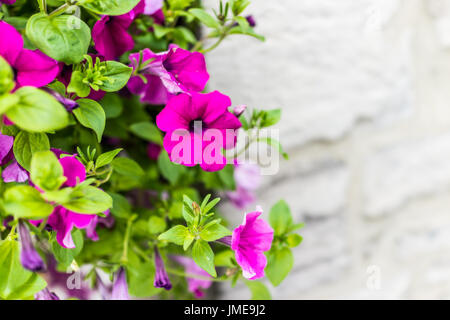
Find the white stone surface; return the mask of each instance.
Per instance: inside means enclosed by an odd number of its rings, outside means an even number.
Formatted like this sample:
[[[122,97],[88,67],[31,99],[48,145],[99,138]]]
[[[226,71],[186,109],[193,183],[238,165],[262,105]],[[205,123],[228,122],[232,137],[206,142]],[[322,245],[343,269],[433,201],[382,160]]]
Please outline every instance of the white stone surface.
[[[207,55],[211,77],[209,88],[221,90],[231,96],[234,103],[260,108],[283,107],[280,138],[290,155],[289,162],[282,161],[278,175],[267,176],[258,194],[266,215],[272,205],[283,197],[289,202],[296,220],[307,222],[302,232],[305,241],[296,249],[294,271],[280,287],[271,289],[274,299],[361,299],[450,298],[450,50],[450,0],[298,0],[268,1],[254,0],[247,12],[253,14],[258,22],[257,31],[268,38],[264,43],[238,35]],[[248,288],[243,287],[233,288],[221,288],[224,298],[249,298]],[[242,213],[226,204],[223,211],[230,212],[233,223],[241,223]],[[208,0],[214,6],[218,1]]]

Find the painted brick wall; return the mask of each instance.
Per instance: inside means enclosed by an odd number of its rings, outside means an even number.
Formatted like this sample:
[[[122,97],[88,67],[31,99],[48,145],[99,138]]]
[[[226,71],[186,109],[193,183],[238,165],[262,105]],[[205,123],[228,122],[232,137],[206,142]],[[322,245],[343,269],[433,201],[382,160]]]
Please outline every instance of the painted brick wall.
[[[258,22],[257,31],[267,37],[265,44],[246,37],[236,36],[208,55],[208,64],[211,75],[210,87],[231,95],[234,105],[243,104],[259,108],[283,107],[283,119],[279,126],[281,140],[292,158],[282,164],[278,175],[265,177],[265,182],[259,193],[259,204],[268,209],[280,198],[285,198],[290,204],[297,220],[306,222],[303,244],[295,250],[296,265],[288,281],[273,290],[273,297],[289,299],[329,298],[450,298],[450,0],[294,0],[272,1],[254,0],[249,9]],[[223,298],[249,298],[249,292],[243,286],[232,290],[223,286]],[[226,204],[225,210],[233,217],[234,208]],[[216,6],[217,0],[207,0],[208,5]]]

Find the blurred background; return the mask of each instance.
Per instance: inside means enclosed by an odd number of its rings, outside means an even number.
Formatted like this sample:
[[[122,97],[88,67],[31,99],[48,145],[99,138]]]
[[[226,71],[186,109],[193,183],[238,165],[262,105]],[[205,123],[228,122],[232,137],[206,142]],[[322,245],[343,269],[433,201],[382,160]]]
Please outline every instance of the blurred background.
[[[293,271],[279,287],[272,289],[273,299],[319,299],[376,298],[389,299],[450,298],[450,0],[284,0],[272,1],[254,0],[247,10],[257,21],[256,31],[266,37],[265,44],[248,37],[234,36],[208,55],[208,68],[211,75],[209,86],[231,96],[234,105],[246,104],[251,108],[283,108],[282,120],[279,125],[281,142],[290,156],[290,161],[281,160],[279,174],[265,177],[256,202],[267,210],[282,197],[288,202],[297,222],[306,222],[306,227],[301,231],[305,241],[295,249],[295,265]],[[229,288],[228,284],[221,288],[221,297],[247,299],[251,296],[246,287]],[[242,213],[230,205],[224,208],[236,224],[241,222]],[[218,0],[206,0],[206,4],[216,8]]]

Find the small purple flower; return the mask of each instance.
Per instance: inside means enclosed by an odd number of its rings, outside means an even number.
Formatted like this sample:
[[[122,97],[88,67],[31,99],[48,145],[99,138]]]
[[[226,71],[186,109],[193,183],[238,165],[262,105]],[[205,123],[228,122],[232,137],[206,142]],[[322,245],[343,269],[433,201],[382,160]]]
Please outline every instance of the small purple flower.
[[[155,247],[154,251],[155,265],[155,269],[156,269],[154,281],[154,286],[157,288],[164,288],[165,290],[169,290],[173,287],[168,276],[167,272],[166,272],[163,260],[156,246]]]
[[[264,251],[269,251],[272,243],[274,231],[266,221],[257,218],[262,214],[262,210],[257,209],[257,211],[246,214],[243,224],[236,228],[233,232],[231,239],[229,236],[218,240],[218,241],[227,245],[231,245],[231,249],[235,252],[235,256],[237,263],[241,266],[244,277],[251,280],[258,279],[264,277],[264,270],[267,264],[267,260]]]
[[[128,291],[128,286],[126,276],[126,272],[124,268],[120,266],[120,268],[116,273],[111,296],[111,300],[130,300],[130,297]]]
[[[247,105],[240,105],[236,106],[233,110],[233,114],[237,117],[238,117],[244,113],[247,108]]]
[[[20,259],[21,257],[21,262],[24,268],[34,272],[43,271],[45,267],[43,260],[34,247],[32,241],[31,236],[28,229],[23,221],[19,221],[19,225],[18,226],[20,238],[21,246],[21,252]]]
[[[165,104],[171,96],[179,93],[188,91],[199,92],[203,90],[209,78],[209,75],[206,69],[206,63],[203,54],[182,49],[177,46],[172,44],[167,52],[155,54],[149,49],[142,50],[142,62],[144,66],[139,66],[140,57],[140,53],[135,53],[130,55],[131,65],[135,71],[137,67],[141,76],[133,76],[128,83],[128,88],[130,92],[141,97],[141,102],[146,102],[152,104]],[[146,80],[145,82],[141,77],[142,75]]]
[[[60,299],[54,292],[50,292],[50,291],[47,286],[46,288],[42,290],[35,294],[35,300],[60,300]]]
[[[51,89],[47,88],[43,88],[43,90],[50,94],[59,102],[65,107],[68,112],[72,112],[75,109],[79,107],[78,103],[76,101],[66,98],[59,93]]]
[[[211,276],[204,270],[197,266],[193,259],[187,257],[181,256],[171,256],[170,258],[175,261],[182,265],[185,269],[185,273],[192,275],[197,275],[206,278],[211,278]],[[212,281],[204,279],[195,278],[191,278],[187,277],[186,279],[188,284],[188,290],[193,293],[196,298],[200,298],[204,296],[204,292],[201,289],[207,290],[212,284]]]
[[[256,25],[256,21],[252,15],[248,15],[247,17],[246,15],[246,19],[250,26],[251,27],[255,27]]]

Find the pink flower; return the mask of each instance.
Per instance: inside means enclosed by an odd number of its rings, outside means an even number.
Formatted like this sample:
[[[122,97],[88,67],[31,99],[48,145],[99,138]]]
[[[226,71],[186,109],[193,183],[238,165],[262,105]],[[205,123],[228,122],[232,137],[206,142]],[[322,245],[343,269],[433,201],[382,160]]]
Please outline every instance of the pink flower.
[[[197,275],[206,278],[212,277],[204,270],[197,266],[193,259],[187,257],[181,256],[171,256],[171,259],[177,262],[182,265],[185,269],[186,274]],[[204,292],[201,289],[207,290],[212,284],[212,281],[204,279],[195,278],[191,278],[187,277],[186,279],[188,284],[188,290],[194,294],[196,298],[200,298],[204,296]]]
[[[162,9],[163,5],[163,0],[141,0],[139,4],[134,8],[134,11],[136,15],[143,14],[148,15],[152,15],[156,13]]]
[[[273,239],[274,231],[266,221],[257,218],[263,213],[260,211],[256,211],[247,214],[242,225],[236,228],[233,232],[231,242],[231,247],[235,252],[236,261],[241,267],[245,278],[252,280],[258,279],[264,277],[264,269],[268,263],[264,251],[270,250]]]
[[[256,198],[254,192],[261,184],[261,175],[259,166],[255,164],[247,163],[243,163],[241,164],[235,164],[234,177],[236,184],[236,190],[226,192],[226,195],[235,206],[240,209],[244,209],[251,204],[255,202]]]
[[[170,45],[169,50],[166,52],[156,54],[149,49],[142,50],[142,62],[148,64],[138,70],[146,79],[145,83],[140,76],[133,76],[128,83],[128,88],[132,93],[140,96],[142,102],[146,102],[152,104],[165,104],[170,96],[178,93],[190,91],[199,92],[203,90],[209,78],[209,75],[206,69],[206,63],[203,54],[182,49],[175,45]],[[131,65],[135,70],[138,66],[140,57],[139,53],[130,54]]]
[[[95,24],[92,31],[92,36],[97,52],[108,60],[113,60],[119,57],[126,52],[133,49],[134,45],[134,41],[130,34],[127,31],[134,19],[134,14],[129,13],[119,16],[104,16],[98,21]]]
[[[12,160],[12,161],[6,168],[2,170],[2,175],[3,181],[7,183],[12,182],[23,182],[27,181],[29,177],[27,171],[20,166],[14,157],[13,151],[13,147],[14,137],[0,134],[0,165],[5,165]]]
[[[5,4],[10,5],[15,3],[17,1],[15,0],[0,0],[0,4],[3,4],[1,3]]]
[[[157,160],[160,154],[162,148],[160,145],[150,142],[148,145],[147,149],[147,153],[148,157],[152,160]]]
[[[19,32],[12,26],[0,20],[0,54],[11,66],[15,73],[16,87],[28,86],[39,87],[44,86],[53,81],[60,71],[60,67],[57,61],[47,56],[39,50],[32,50],[24,49],[24,45],[23,40]]]
[[[86,229],[91,225],[98,215],[81,214],[68,210],[61,206],[57,206],[49,217],[48,223],[56,233],[56,239],[61,246],[65,248],[75,248],[71,233],[74,226],[80,229]],[[63,174],[67,179],[63,185],[63,187],[73,187],[86,179],[86,173],[84,165],[74,156],[66,156],[58,160],[63,168]],[[38,224],[42,221],[31,221],[35,224]]]
[[[116,273],[111,296],[111,300],[130,300],[130,296],[129,296],[127,280],[125,268],[121,267],[120,268]]]
[[[231,103],[230,98],[216,91],[207,94],[193,93],[189,94],[183,93],[170,99],[167,105],[158,115],[156,119],[156,123],[160,130],[166,132],[163,142],[163,146],[168,153],[171,161],[188,166],[194,166],[199,163],[202,169],[208,171],[217,171],[222,169],[227,164],[227,160],[221,152],[222,148],[229,149],[235,147],[237,131],[241,126],[240,120],[227,110]],[[201,128],[197,127],[200,123]]]

